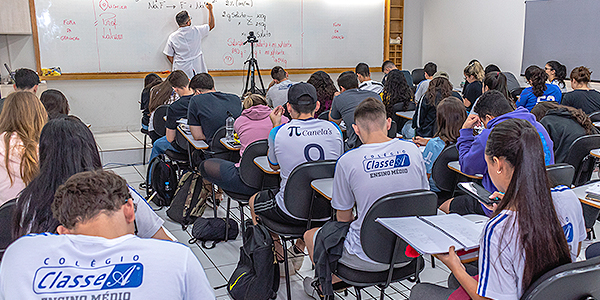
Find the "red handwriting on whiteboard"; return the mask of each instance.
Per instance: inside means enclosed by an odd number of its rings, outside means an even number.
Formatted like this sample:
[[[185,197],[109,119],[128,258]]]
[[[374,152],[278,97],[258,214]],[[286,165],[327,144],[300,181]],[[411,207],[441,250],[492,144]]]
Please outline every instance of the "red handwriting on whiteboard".
[[[104,11],[105,11],[108,9],[119,9],[124,10],[122,9],[127,9],[127,6],[125,5],[112,4],[107,0],[101,0],[99,3],[99,7]]]
[[[332,40],[344,40],[345,38],[345,37],[341,32],[342,28],[342,24],[337,22],[334,22],[333,25],[333,33],[331,37]]]
[[[66,27],[66,32],[67,34],[61,36],[58,38],[62,41],[78,41],[80,40],[79,37],[73,34],[72,31],[71,27],[75,27],[76,26],[76,22],[74,20],[68,19],[64,19],[63,21],[63,25],[69,26],[71,26],[69,27]]]
[[[230,66],[234,64],[234,59],[232,55],[227,53],[223,56],[223,61],[226,65]]]

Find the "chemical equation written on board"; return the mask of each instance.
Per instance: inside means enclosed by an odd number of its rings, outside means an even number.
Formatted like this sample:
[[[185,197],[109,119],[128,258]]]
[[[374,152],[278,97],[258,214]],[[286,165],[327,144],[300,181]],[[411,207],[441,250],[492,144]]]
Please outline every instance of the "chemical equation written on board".
[[[294,45],[289,40],[285,41],[277,41],[273,42],[259,41],[253,45],[256,59],[270,59],[275,63],[287,67],[288,62],[285,54],[293,50]],[[243,44],[247,39],[240,39],[230,38],[226,40],[227,46],[230,50],[223,55],[223,61],[226,65],[231,66],[237,61],[243,61],[249,54],[251,48]]]
[[[206,8],[205,1],[181,1],[175,2],[163,0],[149,0],[147,9],[151,10],[172,9],[184,9],[197,10]],[[216,3],[218,0],[212,0],[211,4],[212,3]],[[136,0],[137,3],[141,0]]]

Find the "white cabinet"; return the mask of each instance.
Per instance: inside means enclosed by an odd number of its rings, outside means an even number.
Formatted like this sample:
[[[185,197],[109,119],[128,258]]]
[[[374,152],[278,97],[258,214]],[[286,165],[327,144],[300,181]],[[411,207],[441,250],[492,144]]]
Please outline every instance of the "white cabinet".
[[[0,34],[32,34],[30,13],[29,4],[29,0],[0,0]]]

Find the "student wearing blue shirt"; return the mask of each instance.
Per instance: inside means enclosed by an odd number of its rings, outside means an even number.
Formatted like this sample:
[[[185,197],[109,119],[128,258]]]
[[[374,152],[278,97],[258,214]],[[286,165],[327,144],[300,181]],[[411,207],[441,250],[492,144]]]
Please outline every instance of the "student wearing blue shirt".
[[[447,97],[440,102],[437,107],[437,115],[436,115],[438,127],[436,134],[430,139],[416,136],[413,140],[417,145],[426,146],[423,152],[423,156],[431,190],[438,194],[438,203],[442,203],[451,197],[450,193],[441,192],[436,186],[434,181],[431,176],[433,164],[443,150],[448,146],[456,143],[457,139],[460,135],[460,130],[467,117],[466,110],[462,101],[455,97]]]
[[[533,65],[527,68],[525,72],[525,76],[528,82],[532,86],[523,90],[516,104],[517,107],[525,107],[530,111],[537,103],[545,101],[554,101],[561,104],[562,97],[562,93],[559,87],[553,84],[546,83],[548,75],[545,71],[537,66]]]

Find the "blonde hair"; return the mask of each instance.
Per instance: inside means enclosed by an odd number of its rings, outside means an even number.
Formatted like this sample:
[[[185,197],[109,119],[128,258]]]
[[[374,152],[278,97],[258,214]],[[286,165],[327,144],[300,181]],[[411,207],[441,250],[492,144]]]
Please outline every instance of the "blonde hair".
[[[23,152],[21,156],[20,171],[21,178],[26,185],[37,175],[39,170],[38,161],[38,144],[42,128],[46,124],[48,116],[46,111],[40,100],[33,93],[25,91],[11,93],[5,100],[2,111],[0,114],[0,132],[5,134],[4,141],[6,151],[4,162],[12,185],[14,182],[10,171],[9,164],[11,147],[10,146],[11,134],[16,133],[23,145]]]
[[[267,106],[267,101],[264,96],[257,94],[253,94],[247,93],[244,98],[243,102],[242,102],[244,110],[245,109],[247,109],[251,107],[259,105],[263,105]]]
[[[170,104],[171,96],[174,92],[173,87],[169,80],[166,80],[151,88],[150,93],[149,104],[148,108],[150,112],[154,112],[158,107],[165,104]]]
[[[479,81],[483,81],[485,74],[483,66],[478,61],[474,61],[469,64],[469,65],[465,67],[464,72],[465,76],[473,76]]]

